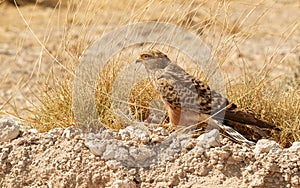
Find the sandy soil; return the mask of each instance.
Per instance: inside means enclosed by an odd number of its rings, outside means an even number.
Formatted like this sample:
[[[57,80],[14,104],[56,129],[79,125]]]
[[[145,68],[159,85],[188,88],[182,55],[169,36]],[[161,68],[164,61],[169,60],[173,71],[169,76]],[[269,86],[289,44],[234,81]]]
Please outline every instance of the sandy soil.
[[[107,161],[91,153],[84,143],[83,139],[78,132],[72,133],[70,137],[64,136],[64,130],[59,129],[48,133],[35,133],[25,132],[19,138],[9,142],[0,143],[1,160],[0,165],[0,187],[142,187],[253,187],[299,187],[299,159],[296,167],[273,167],[272,153],[267,153],[254,157],[253,148],[237,145],[221,138],[222,144],[216,148],[204,150],[208,155],[200,155],[196,149],[186,149],[172,160],[145,168],[128,168],[115,161]],[[0,117],[28,114],[26,109],[30,109],[37,100],[34,96],[44,85],[44,81],[51,73],[64,75],[64,70],[47,55],[41,57],[40,54],[46,52],[29,30],[15,7],[6,3],[0,3]],[[243,65],[242,57],[248,59],[250,71],[258,71],[265,61],[266,54],[277,52],[275,58],[279,59],[287,55],[283,63],[274,69],[274,75],[293,75],[300,63],[300,31],[299,27],[300,5],[298,1],[267,1],[264,7],[259,8],[260,13],[264,11],[267,6],[272,8],[261,21],[262,28],[258,29],[253,37],[239,45],[240,52],[232,54],[221,69],[233,79],[240,75],[240,69]],[[61,32],[65,29],[61,24],[58,18],[63,18],[66,9],[60,14],[53,14],[52,6],[35,6],[31,4],[19,8],[26,20],[30,20],[30,25],[36,36],[43,41],[43,37],[48,36],[44,41],[49,51],[55,53],[60,46],[59,42],[63,37]],[[121,10],[117,8],[111,7],[102,11],[103,18],[113,12],[114,16],[107,27],[107,21],[103,20],[96,32],[100,33],[106,28],[113,28],[118,25],[120,19],[131,12],[127,10]],[[221,167],[212,162],[214,154],[226,150],[233,156],[242,156],[226,158],[225,167]],[[290,28],[295,22],[299,22],[294,32],[285,41],[281,41],[281,37],[289,35]],[[232,7],[237,12],[247,4],[238,3]],[[291,170],[287,178],[281,170]],[[254,164],[254,169],[247,169],[248,164]],[[257,182],[252,181],[258,176],[263,178]],[[78,33],[72,35],[74,41],[78,37]],[[290,153],[282,154],[281,161]],[[269,155],[271,162],[267,163],[264,158],[268,159]],[[49,17],[53,18],[49,26]],[[259,176],[261,172],[265,176]],[[239,153],[240,149],[245,152]]]
[[[299,159],[300,143],[294,144],[291,148],[283,149],[276,143],[266,140],[259,141],[256,146],[251,146],[235,144],[225,138],[216,138],[217,142],[210,142],[206,139],[187,139],[181,135],[170,137],[162,133],[164,129],[153,129],[155,134],[150,134],[148,139],[140,136],[148,134],[139,128],[129,128],[118,131],[104,131],[102,134],[83,136],[78,128],[70,127],[64,130],[60,128],[54,129],[46,133],[36,133],[31,130],[23,132],[21,136],[9,142],[0,142],[0,187],[7,187],[123,187],[133,188],[138,187],[217,187],[221,188],[230,187],[300,187]],[[168,139],[172,139],[166,146],[162,141]],[[91,143],[99,147],[92,147]]]

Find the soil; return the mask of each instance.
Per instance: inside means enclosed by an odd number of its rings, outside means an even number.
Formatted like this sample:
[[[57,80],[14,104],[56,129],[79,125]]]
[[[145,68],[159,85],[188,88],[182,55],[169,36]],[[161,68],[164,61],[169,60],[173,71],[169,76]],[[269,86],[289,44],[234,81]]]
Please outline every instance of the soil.
[[[0,187],[7,187],[131,187],[242,187],[300,187],[300,154],[300,143],[295,143],[291,148],[283,149],[273,141],[261,140],[254,146],[236,144],[225,138],[215,136],[216,142],[209,139],[198,139],[183,137],[183,135],[174,135],[170,137],[164,133],[163,128],[156,128],[149,136],[143,129],[131,127],[117,131],[107,130],[99,134],[82,135],[81,129],[70,127],[66,129],[57,128],[45,133],[38,133],[33,130],[25,131],[17,138],[9,142],[0,142]],[[163,142],[169,138],[170,142]]]

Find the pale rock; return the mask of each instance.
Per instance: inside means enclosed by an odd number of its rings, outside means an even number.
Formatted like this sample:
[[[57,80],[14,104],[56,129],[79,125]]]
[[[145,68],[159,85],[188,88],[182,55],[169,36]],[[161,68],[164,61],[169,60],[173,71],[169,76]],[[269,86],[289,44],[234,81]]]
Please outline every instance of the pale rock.
[[[154,135],[151,139],[152,142],[155,143],[160,143],[166,138],[163,136]]]
[[[216,167],[216,169],[221,170],[223,170],[224,169],[224,165],[222,164],[217,164]]]
[[[215,129],[211,130],[210,132],[206,133],[203,134],[198,137],[197,140],[198,141],[197,145],[205,148],[216,147],[220,145],[220,143],[219,130]]]
[[[113,170],[118,170],[121,165],[120,162],[119,162],[115,160],[108,160],[106,163],[109,168]]]
[[[67,128],[63,131],[62,137],[64,137],[68,139],[74,138],[76,136],[81,134],[82,133],[80,129],[74,126],[71,126]]]
[[[199,146],[197,148],[197,153],[201,155],[203,154],[205,150],[204,151],[203,147]]]
[[[137,132],[136,130],[136,135],[138,138],[142,143],[146,143],[150,141],[150,137],[148,133],[144,131],[140,130],[138,130]]]
[[[85,146],[89,148],[91,152],[95,155],[99,155],[99,156],[103,154],[106,149],[107,143],[108,142],[104,139],[100,139],[102,138],[98,135],[92,134],[94,133],[90,133],[86,135],[85,136],[85,143],[84,141]]]
[[[105,160],[114,159],[115,157],[116,151],[115,153],[115,148],[107,147],[106,151],[105,149],[104,151],[102,155],[102,156]]]
[[[39,132],[37,129],[30,129],[25,132],[36,134]]]
[[[133,126],[128,126],[124,129],[120,129],[119,131],[119,135],[120,135],[122,140],[130,140],[134,131],[134,130]]]
[[[265,185],[264,184],[264,182],[263,177],[256,177],[255,180],[254,178],[250,184],[251,187],[257,187]]]
[[[217,152],[218,155],[221,160],[223,160],[227,159],[230,155],[231,153],[227,151],[221,150]]]
[[[143,143],[149,142],[150,141],[150,137],[148,131],[147,132],[147,127],[141,125],[137,125],[135,126],[128,126],[124,129],[119,130],[119,135],[120,135],[122,140],[134,140],[141,141]]]
[[[102,131],[101,134],[99,133],[95,136],[97,137],[98,135],[98,137],[106,140],[113,139],[114,138],[113,131],[108,129],[106,129]]]
[[[130,154],[136,161],[143,162],[148,159],[154,156],[156,154],[149,148],[145,147],[141,147],[139,148],[129,148],[129,152]]]
[[[19,134],[20,132],[18,123],[10,119],[6,118],[2,118],[1,120],[0,118],[0,142],[4,142],[9,141],[16,138]]]
[[[102,155],[106,149],[106,143],[104,142],[102,142],[98,140],[87,140],[85,143],[85,144],[90,150],[94,155]]]
[[[3,160],[7,158],[8,156],[8,152],[0,152],[0,160]]]
[[[250,165],[246,167],[245,168],[246,171],[251,172],[253,171],[253,167]]]
[[[137,172],[138,171],[134,168],[131,169],[127,172],[132,175],[135,175]]]
[[[114,147],[117,145],[115,145],[111,148],[116,148],[113,150],[117,151],[115,153],[114,159],[118,160],[119,161],[128,161],[130,157],[129,158],[129,153],[128,149],[129,150],[126,146],[122,145],[121,146],[120,142],[118,147]]]
[[[287,173],[283,175],[284,179],[286,182],[290,181],[290,177],[291,178],[289,173]]]
[[[300,153],[300,142],[294,142],[290,148],[288,148],[289,151],[297,153]]]
[[[280,149],[281,148],[279,144],[272,140],[264,139],[262,139],[258,141],[255,147],[254,152],[254,153],[258,155],[262,153],[268,153],[272,150]]]
[[[53,135],[59,136],[59,137],[63,134],[64,130],[63,128],[55,128],[51,130],[48,132],[48,134]]]

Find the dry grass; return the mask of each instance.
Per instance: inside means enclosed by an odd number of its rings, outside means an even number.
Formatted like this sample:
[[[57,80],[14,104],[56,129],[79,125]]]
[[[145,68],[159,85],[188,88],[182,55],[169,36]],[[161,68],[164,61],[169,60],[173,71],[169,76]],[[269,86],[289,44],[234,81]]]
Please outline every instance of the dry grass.
[[[148,116],[149,118],[150,112],[150,108],[149,110],[150,102],[153,101],[155,99],[159,98],[159,97],[155,91],[152,84],[148,84],[152,82],[148,79],[146,79],[136,84],[132,89],[132,93],[131,93],[129,102],[131,103],[130,106],[130,108],[135,118],[139,120],[139,121],[143,121],[147,119]]]
[[[231,100],[237,104],[242,108],[250,113],[252,113],[257,117],[271,123],[275,125],[281,129],[280,136],[277,132],[273,132],[273,139],[274,139],[280,142],[282,146],[287,147],[291,145],[295,141],[300,141],[300,120],[299,122],[300,106],[299,102],[300,100],[300,88],[293,88],[285,89],[287,84],[286,82],[281,82],[275,85],[273,84],[274,80],[269,80],[267,72],[262,71],[260,74],[256,75],[249,73],[247,73],[239,84],[233,85],[228,84],[228,95]]]
[[[107,63],[100,75],[95,95],[96,105],[98,108],[99,118],[102,124],[106,126],[107,128],[118,129],[124,126],[114,117],[114,112],[112,106],[112,102],[111,97],[113,84],[118,74],[121,70],[123,67],[116,63],[117,60],[114,60],[113,62]]]
[[[103,1],[99,2],[90,0],[85,4],[73,0],[67,8],[57,8],[56,12],[61,12],[60,19],[64,17],[62,24],[64,28],[58,50],[53,54],[49,52],[53,60],[64,72],[66,76],[51,75],[52,82],[50,89],[42,90],[37,97],[40,102],[32,112],[36,117],[29,120],[34,128],[44,131],[57,127],[64,127],[72,125],[74,121],[71,108],[72,100],[71,96],[72,90],[71,86],[75,70],[83,51],[97,38],[93,36],[101,35],[114,28],[129,23],[135,23],[141,21],[163,21],[180,25],[198,34],[211,48],[213,53],[221,67],[225,67],[232,62],[232,55],[239,54],[239,46],[254,36],[263,35],[265,31],[261,21],[271,9],[269,4],[258,3],[240,4],[234,1],[222,1],[218,2],[202,1],[188,1],[180,0],[175,2],[171,1],[147,1],[143,2],[131,1],[116,2],[112,1]],[[282,64],[283,60],[275,60],[276,53],[265,57],[270,61],[265,61],[265,66],[260,73],[243,70],[243,76],[233,83],[229,77],[227,90],[229,99],[246,111],[251,112],[258,117],[276,125],[283,130],[279,136],[279,142],[286,146],[296,140],[300,141],[300,117],[299,88],[292,88],[282,91],[281,86],[283,78],[273,79],[271,67]],[[115,117],[111,105],[111,97],[112,86],[118,74],[126,64],[120,64],[120,59],[134,58],[125,53],[111,60],[100,74],[95,96],[100,119],[103,125],[110,128],[117,129],[123,126]],[[153,99],[155,94],[150,86],[144,87],[148,81],[144,81],[133,88],[129,103],[133,114],[138,119],[144,120],[149,113],[149,102]],[[299,26],[295,23],[281,34],[282,41],[278,47],[280,49]],[[239,4],[239,7],[245,7],[240,11],[232,8],[234,3]],[[244,64],[253,63],[241,57]],[[246,65],[240,67],[247,69]]]
[[[36,128],[41,131],[45,131],[60,127],[65,128],[69,126],[74,126],[73,120],[73,116],[71,106],[72,106],[71,101],[72,103],[71,96],[72,96],[71,92],[71,88],[70,81],[66,78],[65,80],[61,81],[56,80],[54,84],[54,89],[45,89],[42,96],[35,96],[40,100],[40,104],[37,106],[35,108],[32,112],[34,115],[33,119],[28,120],[34,128]]]

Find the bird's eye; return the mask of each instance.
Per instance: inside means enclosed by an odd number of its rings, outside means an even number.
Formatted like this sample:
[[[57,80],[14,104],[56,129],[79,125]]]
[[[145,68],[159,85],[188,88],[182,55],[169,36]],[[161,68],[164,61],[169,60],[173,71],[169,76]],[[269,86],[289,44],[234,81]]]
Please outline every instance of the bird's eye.
[[[142,54],[141,57],[141,59],[144,59],[149,58],[149,55],[145,54]]]

